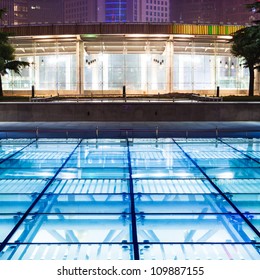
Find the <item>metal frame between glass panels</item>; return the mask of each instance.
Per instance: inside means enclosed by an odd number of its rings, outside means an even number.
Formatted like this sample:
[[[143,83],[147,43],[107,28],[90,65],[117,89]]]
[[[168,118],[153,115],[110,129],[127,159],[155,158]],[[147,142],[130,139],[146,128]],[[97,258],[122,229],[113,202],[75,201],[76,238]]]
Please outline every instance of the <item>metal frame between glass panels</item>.
[[[14,139],[0,140],[0,260],[147,260],[208,260],[227,260],[231,259],[246,260],[260,260],[260,139],[186,139],[169,139]]]

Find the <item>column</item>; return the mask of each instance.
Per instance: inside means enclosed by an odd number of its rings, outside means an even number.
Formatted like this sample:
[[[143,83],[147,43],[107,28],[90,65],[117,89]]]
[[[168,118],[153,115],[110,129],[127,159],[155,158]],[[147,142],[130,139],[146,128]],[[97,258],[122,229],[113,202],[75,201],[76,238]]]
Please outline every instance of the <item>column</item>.
[[[84,94],[84,42],[79,39],[78,40],[76,43],[76,57],[77,61],[76,66],[77,76],[76,74],[77,90],[77,94]]]
[[[174,80],[173,73],[173,55],[174,49],[173,45],[173,41],[170,37],[170,39],[166,44],[166,86],[166,91],[170,93],[171,92],[173,91],[173,78]]]

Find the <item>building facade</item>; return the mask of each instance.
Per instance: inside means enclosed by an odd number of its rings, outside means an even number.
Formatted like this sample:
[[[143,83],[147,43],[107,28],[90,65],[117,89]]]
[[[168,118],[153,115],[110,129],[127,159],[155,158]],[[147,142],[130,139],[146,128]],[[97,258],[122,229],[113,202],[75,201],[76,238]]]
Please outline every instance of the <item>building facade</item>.
[[[101,22],[165,22],[221,24],[245,24],[250,23],[255,19],[259,19],[259,15],[246,9],[245,4],[253,2],[250,0],[221,0],[217,1],[211,0],[185,0],[181,1],[175,0],[83,0],[59,0],[55,1],[47,0],[2,0],[0,3],[0,8],[6,8],[7,12],[2,20],[2,24],[7,25],[38,24],[61,23],[61,22],[70,23]]]
[[[73,23],[74,22],[90,22],[97,21],[97,0],[83,0],[85,1],[79,0],[63,0],[64,21]]]
[[[168,0],[164,1],[152,0],[147,0],[143,1],[139,0],[134,0],[133,3],[134,8],[133,9],[133,21],[136,22],[169,22],[170,20],[170,1]]]
[[[48,0],[27,0],[28,2],[28,23],[31,24],[48,24],[53,23],[62,22],[64,21],[63,4],[63,0],[54,0],[56,1]]]
[[[50,0],[4,0],[0,2],[0,8],[6,9],[6,13],[3,17],[1,24],[7,26],[17,25],[36,24],[48,24],[52,23],[63,22],[64,20],[63,5],[62,6],[63,0],[58,0],[54,1]]]
[[[170,15],[169,0],[160,1],[156,0],[144,0],[146,1],[138,0],[127,0],[123,1],[119,0],[118,1],[98,0],[98,18],[97,18],[99,22],[113,22],[117,21],[126,22],[170,22]],[[105,7],[105,9],[102,8]]]
[[[172,8],[171,6],[172,14],[172,19],[173,21],[189,23],[198,23],[207,22],[207,23],[211,22],[216,23],[221,21],[220,18],[220,13],[222,6],[222,0],[218,1],[210,0],[200,1],[196,0],[188,1],[189,0],[180,1],[172,0]]]
[[[243,67],[241,61],[231,55],[228,42],[231,38],[229,34],[242,27],[236,26],[226,26],[167,24],[110,24],[64,25],[50,26],[48,30],[45,26],[40,26],[32,31],[29,27],[11,28],[9,30],[18,35],[10,39],[16,48],[16,58],[31,62],[31,67],[24,69],[21,77],[11,73],[2,78],[5,92],[10,94],[17,93],[30,95],[32,85],[34,85],[38,95],[77,94],[94,95],[121,94],[124,85],[129,95],[134,94],[138,95],[177,92],[189,92],[211,95],[215,94],[217,87],[220,87],[222,94],[247,94],[248,82],[248,70]],[[259,80],[257,76],[255,91],[259,93]],[[28,30],[28,37],[24,35]]]
[[[188,23],[213,23],[217,24],[221,23],[228,24],[226,23],[237,24],[243,24],[250,23],[253,19],[258,17],[256,13],[246,10],[245,4],[254,2],[250,0],[229,0],[231,1],[223,0],[216,1],[212,0],[185,0],[181,1],[175,0],[171,0],[171,21],[181,22]]]
[[[1,21],[1,25],[18,25],[27,24],[28,22],[28,0],[4,0],[0,2],[0,8],[2,9],[6,9],[6,13],[3,17]]]

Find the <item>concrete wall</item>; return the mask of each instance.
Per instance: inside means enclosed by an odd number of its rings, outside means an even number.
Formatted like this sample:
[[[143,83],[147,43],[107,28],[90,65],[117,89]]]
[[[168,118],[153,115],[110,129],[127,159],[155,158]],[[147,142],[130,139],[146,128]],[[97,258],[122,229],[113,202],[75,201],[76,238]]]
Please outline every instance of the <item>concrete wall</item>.
[[[105,121],[122,122],[126,121],[130,122],[147,121],[236,121],[260,121],[260,103],[231,103],[215,102],[193,103],[151,103],[133,103],[129,102],[113,103],[46,103],[0,103],[0,121],[19,122],[39,122],[44,121],[48,122],[71,121]]]

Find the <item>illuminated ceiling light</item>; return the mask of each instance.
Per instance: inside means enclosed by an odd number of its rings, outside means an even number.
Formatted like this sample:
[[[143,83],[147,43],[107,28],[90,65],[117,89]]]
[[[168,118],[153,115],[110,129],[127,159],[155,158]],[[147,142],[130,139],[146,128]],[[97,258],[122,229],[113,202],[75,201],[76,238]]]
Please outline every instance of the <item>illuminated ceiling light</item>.
[[[218,39],[224,39],[228,40],[232,39],[232,36],[217,36]]]

